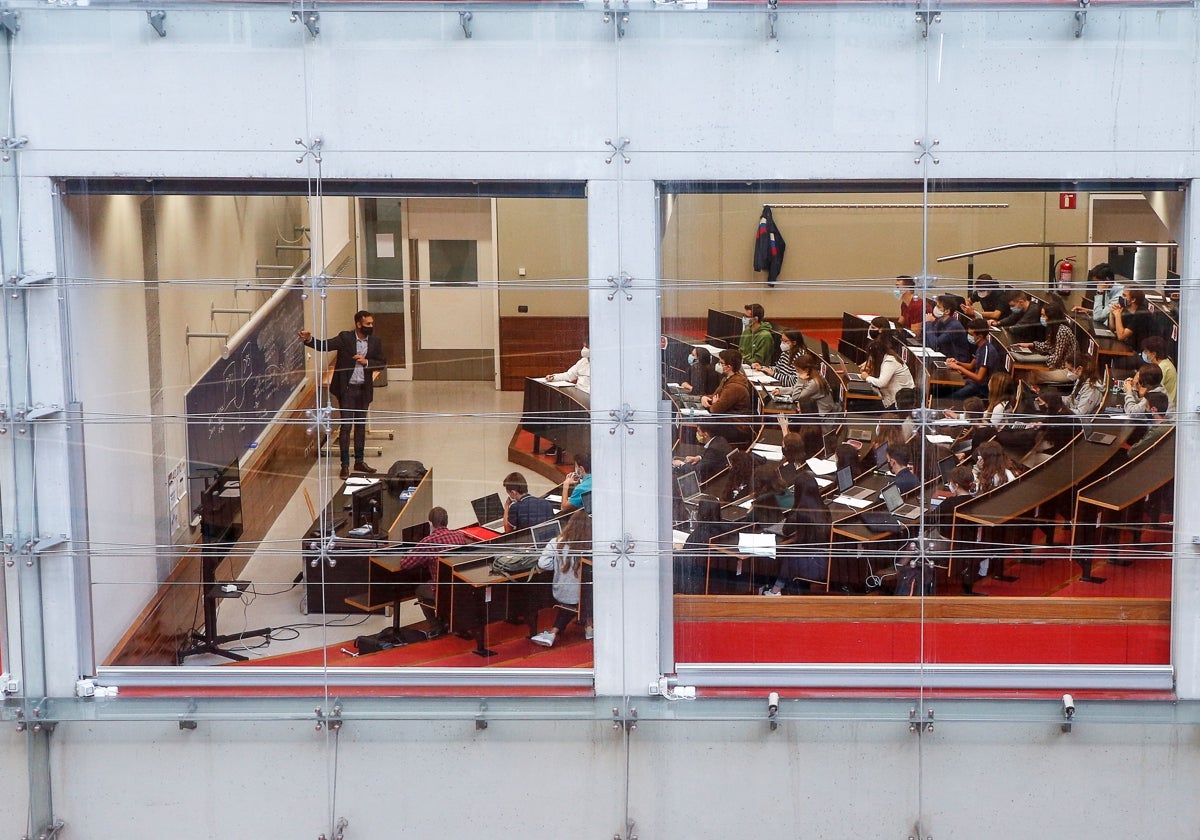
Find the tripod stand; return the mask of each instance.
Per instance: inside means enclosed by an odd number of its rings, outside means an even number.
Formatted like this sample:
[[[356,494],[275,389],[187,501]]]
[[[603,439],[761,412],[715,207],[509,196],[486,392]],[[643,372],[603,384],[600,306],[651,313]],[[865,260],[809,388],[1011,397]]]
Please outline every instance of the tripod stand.
[[[206,653],[225,657],[235,661],[245,661],[249,658],[243,654],[224,649],[221,645],[250,638],[268,638],[272,628],[265,628],[233,634],[217,635],[217,604],[221,598],[240,597],[247,587],[248,583],[233,581],[221,583],[216,582],[216,571],[224,555],[224,551],[215,552],[206,546],[201,557],[201,588],[203,600],[204,624],[203,632],[192,630],[189,637],[190,643],[180,648],[176,655],[177,664],[183,664],[184,659],[189,656]]]

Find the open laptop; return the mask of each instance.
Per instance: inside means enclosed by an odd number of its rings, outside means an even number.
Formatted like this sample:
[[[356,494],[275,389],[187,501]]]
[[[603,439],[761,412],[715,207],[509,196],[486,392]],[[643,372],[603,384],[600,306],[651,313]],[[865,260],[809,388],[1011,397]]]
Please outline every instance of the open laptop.
[[[679,489],[681,498],[684,503],[691,506],[695,506],[698,502],[702,494],[699,483],[698,474],[694,471],[681,474],[677,478],[677,485]]]
[[[504,514],[503,505],[498,493],[493,493],[486,496],[472,500],[471,504],[479,524],[483,527],[492,530],[498,530],[502,528]]]
[[[955,455],[951,454],[939,460],[938,465],[942,483],[948,487],[950,483],[950,473],[958,463],[958,459]]]
[[[826,460],[831,460],[835,457],[839,441],[839,435],[835,429],[825,433],[823,437],[824,454]]]
[[[552,519],[532,527],[531,532],[531,541],[535,548],[542,548],[561,533],[562,524],[562,520],[558,519]]]
[[[905,503],[901,493],[895,484],[890,484],[882,490],[882,496],[889,513],[904,519],[915,519],[920,517],[922,511],[921,506]]]
[[[863,501],[876,497],[877,491],[856,485],[855,486],[851,467],[847,466],[837,471],[836,476],[840,495]]]

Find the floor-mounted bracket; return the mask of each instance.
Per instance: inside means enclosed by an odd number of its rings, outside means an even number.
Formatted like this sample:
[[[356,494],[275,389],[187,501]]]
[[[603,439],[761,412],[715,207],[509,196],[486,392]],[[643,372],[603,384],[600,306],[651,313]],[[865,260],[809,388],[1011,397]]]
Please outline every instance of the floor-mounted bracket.
[[[149,10],[146,12],[149,24],[160,37],[166,37],[165,22],[166,10]]]
[[[916,13],[915,20],[918,26],[922,27],[922,38],[928,38],[930,28],[932,24],[940,23],[941,19],[941,14],[940,10],[924,9],[919,9]]]
[[[20,28],[19,13],[13,10],[8,9],[0,10],[0,30],[3,30],[10,38],[15,36]]]
[[[1086,21],[1089,5],[1089,0],[1078,0],[1079,7],[1074,13],[1074,37],[1078,39],[1082,37]]]
[[[920,720],[917,707],[911,707],[909,714],[909,732],[913,734],[921,734],[925,732],[932,732],[934,729],[934,710],[931,708],[927,710],[926,720]]]
[[[622,0],[621,4],[622,8],[618,11],[613,8],[612,4],[612,0],[604,0],[604,8],[603,23],[607,25],[615,21],[617,34],[618,38],[623,38],[625,34],[625,27],[629,21],[629,0]]]
[[[294,8],[290,14],[289,20],[292,22],[302,21],[304,25],[308,30],[311,37],[316,38],[320,31],[319,23],[320,17],[319,13],[315,10],[311,9],[306,11],[301,8]]]

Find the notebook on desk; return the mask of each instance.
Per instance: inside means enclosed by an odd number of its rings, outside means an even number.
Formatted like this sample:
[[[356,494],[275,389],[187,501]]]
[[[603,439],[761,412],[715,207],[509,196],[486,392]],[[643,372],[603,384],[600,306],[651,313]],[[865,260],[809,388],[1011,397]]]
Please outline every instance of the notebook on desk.
[[[493,530],[500,530],[503,525],[504,512],[503,505],[498,493],[494,493],[472,500],[471,504],[477,518],[477,522],[483,527]]]

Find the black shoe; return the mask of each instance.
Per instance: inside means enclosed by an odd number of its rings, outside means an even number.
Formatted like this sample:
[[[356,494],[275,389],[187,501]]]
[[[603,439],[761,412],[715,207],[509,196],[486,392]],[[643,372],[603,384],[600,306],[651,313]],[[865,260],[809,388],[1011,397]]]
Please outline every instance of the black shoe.
[[[368,474],[374,474],[379,471],[375,468],[362,461],[356,461],[353,468],[356,471]]]
[[[350,474],[350,469],[349,465],[343,464],[341,467],[339,475],[341,479],[347,479]]]

